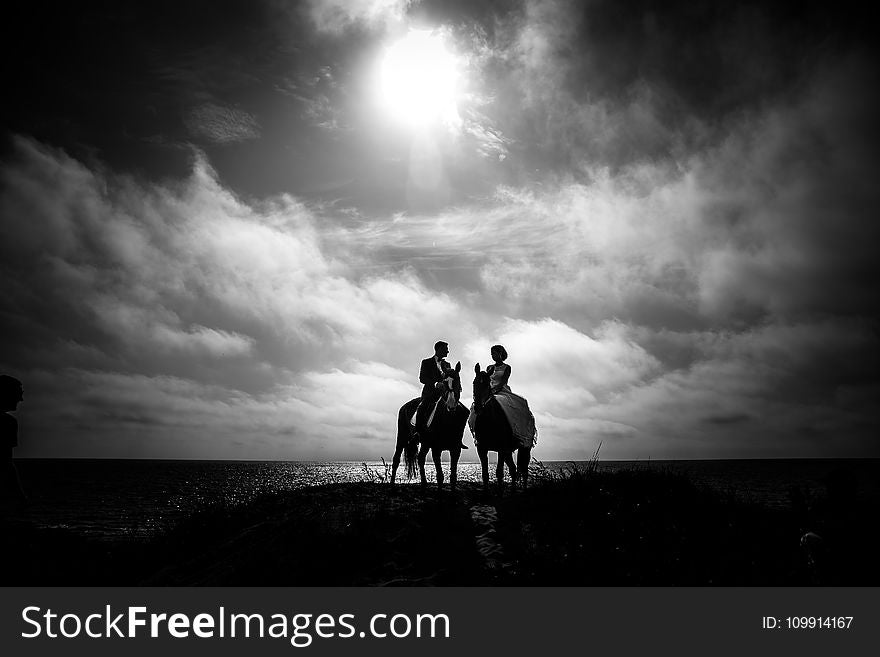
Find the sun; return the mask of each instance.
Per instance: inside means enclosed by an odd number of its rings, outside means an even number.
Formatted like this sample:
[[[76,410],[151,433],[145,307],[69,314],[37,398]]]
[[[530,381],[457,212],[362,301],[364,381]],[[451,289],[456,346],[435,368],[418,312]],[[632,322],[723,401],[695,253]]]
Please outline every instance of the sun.
[[[447,121],[457,115],[457,99],[459,79],[458,63],[456,58],[446,47],[440,34],[427,30],[411,30],[406,36],[389,46],[384,52],[379,69],[379,92],[381,101],[385,108],[397,118],[413,126],[421,126],[441,120]]]

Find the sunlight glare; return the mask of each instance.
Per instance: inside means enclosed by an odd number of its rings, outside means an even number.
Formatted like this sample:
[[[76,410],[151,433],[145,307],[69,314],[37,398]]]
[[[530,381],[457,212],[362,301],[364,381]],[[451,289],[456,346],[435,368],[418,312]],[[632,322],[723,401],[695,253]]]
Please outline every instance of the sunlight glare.
[[[458,76],[456,59],[445,47],[441,37],[427,30],[411,30],[405,37],[393,44],[386,51],[380,65],[380,92],[383,103],[397,118],[414,125],[423,125],[441,119],[448,120],[450,116],[457,114],[456,99]]]

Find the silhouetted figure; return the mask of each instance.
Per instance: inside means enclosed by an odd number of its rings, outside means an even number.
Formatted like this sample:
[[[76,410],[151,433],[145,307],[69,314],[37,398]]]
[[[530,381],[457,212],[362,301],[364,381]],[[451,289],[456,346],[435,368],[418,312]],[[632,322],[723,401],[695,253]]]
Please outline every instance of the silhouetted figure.
[[[442,451],[450,451],[450,488],[455,491],[457,480],[457,466],[463,446],[462,438],[469,415],[468,409],[459,401],[461,392],[460,375],[461,364],[457,362],[456,369],[445,368],[445,377],[440,388],[441,398],[433,410],[426,429],[420,436],[421,443],[417,458],[422,487],[427,485],[425,469],[426,456],[430,450],[435,467],[436,478],[438,486],[442,486],[444,478],[441,462]]]
[[[508,417],[499,400],[502,395],[493,394],[492,376],[487,372],[481,371],[479,362],[475,366],[475,377],[473,385],[473,403],[469,420],[481,465],[484,489],[488,489],[489,480],[488,467],[488,451],[496,451],[498,455],[496,474],[499,492],[503,490],[504,465],[507,464],[514,484],[522,477],[523,485],[527,487],[529,462],[531,458],[531,450],[534,444],[533,440],[522,441],[515,436]],[[514,464],[513,451],[517,451],[517,464]],[[496,374],[496,383],[500,380]]]
[[[427,453],[431,452],[435,466],[438,485],[442,485],[444,477],[441,465],[442,451],[450,451],[450,485],[454,489],[457,482],[457,463],[463,446],[462,437],[469,413],[467,408],[459,401],[461,392],[460,375],[461,364],[457,363],[455,368],[451,368],[443,359],[444,343],[438,343],[434,348],[440,358],[424,360],[421,374],[425,375],[425,370],[433,366],[432,360],[438,363],[438,372],[442,372],[443,378],[433,386],[426,382],[424,392],[434,392],[432,396],[416,398],[403,405],[398,414],[398,428],[395,452],[392,462],[391,484],[395,482],[401,454],[405,453],[407,478],[412,478],[418,468],[423,486],[427,484],[424,467]],[[427,404],[426,418],[418,417]],[[420,432],[415,432],[415,421],[422,427]],[[417,418],[413,423],[414,412]]]
[[[3,451],[3,462],[2,471],[4,500],[14,500],[20,503],[27,503],[27,497],[21,485],[20,479],[13,458],[13,449],[18,446],[18,423],[16,418],[8,413],[16,411],[18,405],[23,399],[23,387],[21,381],[8,375],[0,375],[0,420],[0,441]]]
[[[434,355],[423,360],[420,367],[419,380],[423,385],[421,396],[404,404],[398,412],[398,429],[395,451],[392,461],[391,483],[396,482],[396,475],[400,462],[401,454],[404,453],[406,466],[406,475],[408,479],[414,476],[417,462],[418,448],[421,437],[426,431],[429,417],[434,407],[442,394],[441,389],[449,364],[444,360],[449,352],[447,342],[439,341],[434,344]],[[413,427],[413,413],[415,416]]]
[[[530,410],[526,399],[513,393],[508,384],[512,370],[510,365],[505,362],[508,357],[506,349],[501,345],[493,345],[490,351],[494,363],[488,366],[486,371],[490,378],[489,382],[491,391],[501,406],[510,424],[514,439],[516,448],[525,447],[532,448],[536,442],[537,434],[534,418]]]
[[[445,380],[453,369],[445,359],[449,352],[448,344],[443,341],[437,341],[434,346],[434,355],[423,360],[420,367],[419,380],[423,385],[421,396],[421,402],[416,413],[415,428],[416,433],[420,436],[424,434],[429,419],[443,393]],[[469,449],[462,442],[461,449]],[[456,366],[460,372],[460,362]]]
[[[415,432],[421,435],[427,427],[427,422],[434,405],[441,395],[440,389],[445,376],[445,368],[444,363],[449,366],[444,359],[449,354],[448,344],[443,341],[437,341],[434,346],[434,355],[423,360],[420,367],[419,380],[423,385],[421,396],[421,402],[416,413],[415,426]]]

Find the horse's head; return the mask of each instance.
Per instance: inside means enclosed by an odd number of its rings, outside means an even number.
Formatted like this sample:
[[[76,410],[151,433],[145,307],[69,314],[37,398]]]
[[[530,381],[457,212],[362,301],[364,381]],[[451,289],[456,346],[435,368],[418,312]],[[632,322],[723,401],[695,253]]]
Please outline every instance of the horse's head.
[[[487,372],[481,370],[478,362],[475,366],[475,377],[473,383],[473,396],[475,408],[479,409],[487,401],[491,395],[490,376]]]
[[[449,368],[445,370],[445,377],[443,380],[443,391],[442,393],[445,404],[448,410],[452,411],[459,403],[460,395],[462,389],[460,379],[460,363],[457,363],[455,368]]]

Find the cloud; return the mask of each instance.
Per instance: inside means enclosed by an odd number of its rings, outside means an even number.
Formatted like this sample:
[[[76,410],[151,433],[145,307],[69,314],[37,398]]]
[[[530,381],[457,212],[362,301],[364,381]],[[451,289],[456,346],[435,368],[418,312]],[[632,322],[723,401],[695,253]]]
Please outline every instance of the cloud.
[[[530,391],[529,397],[534,397],[540,406],[552,411],[570,404],[573,399],[579,406],[585,401],[594,402],[630,385],[641,382],[658,368],[658,362],[627,336],[625,327],[615,322],[605,322],[595,330],[595,337],[591,337],[561,322],[548,318],[533,322],[509,319],[500,328],[495,342],[503,344],[509,353],[516,355],[516,374],[512,375],[511,386],[518,380],[519,385]],[[470,343],[466,349],[467,356],[482,362],[484,367],[492,362],[488,354],[491,343]]]
[[[309,15],[315,26],[320,32],[339,33],[351,27],[358,25],[365,25],[369,27],[383,26],[388,23],[402,20],[413,0],[309,0]]]
[[[344,244],[323,250],[332,233],[322,234],[316,217],[305,206],[286,196],[247,206],[219,184],[205,160],[197,157],[191,178],[176,186],[153,185],[103,172],[92,171],[60,151],[17,138],[15,159],[2,168],[3,245],[4,279],[10,281],[2,302],[4,343],[3,368],[19,372],[32,388],[53,372],[73,388],[85,381],[96,390],[81,418],[71,410],[75,436],[100,425],[107,441],[115,425],[123,433],[147,437],[169,423],[190,435],[198,428],[227,438],[211,448],[197,441],[208,454],[228,454],[240,424],[229,417],[240,411],[248,418],[266,412],[267,416],[254,424],[254,441],[261,435],[270,442],[254,448],[252,457],[317,456],[327,451],[340,456],[354,435],[366,438],[349,446],[371,455],[385,452],[399,405],[418,394],[416,365],[440,334],[460,345],[473,329],[457,302],[446,294],[429,291],[410,271],[380,272],[367,276],[348,267]],[[37,409],[53,427],[64,426],[63,409],[75,409],[76,398],[61,403],[55,399]],[[181,454],[161,440],[146,452]],[[98,403],[101,413],[86,412]],[[56,395],[66,386],[54,384]]]
[[[488,346],[500,341],[510,350],[514,390],[527,396],[539,420],[541,458],[588,458],[603,439],[603,457],[814,456],[873,454],[878,386],[877,186],[875,66],[855,26],[859,14],[791,7],[783,13],[739,3],[709,10],[637,3],[622,13],[616,3],[531,0],[511,8],[493,3],[323,2],[211,12],[202,31],[187,28],[205,19],[196,9],[168,34],[161,19],[118,69],[142,71],[144,83],[121,95],[67,67],[58,74],[108,101],[76,108],[60,96],[16,123],[65,149],[16,138],[0,164],[0,271],[3,277],[0,367],[22,376],[29,388],[21,424],[36,432],[23,448],[32,455],[158,455],[272,458],[366,458],[389,453],[397,407],[418,392],[416,365],[438,338],[451,342],[453,359],[487,364]],[[414,143],[367,108],[366,57],[388,34],[425,19],[441,27],[464,66],[460,128]],[[245,160],[198,155],[177,180],[155,147],[115,138],[108,116],[134,135],[176,135],[179,107],[193,108],[184,123],[193,142],[237,145]],[[322,205],[284,194],[260,196],[292,182],[346,199]],[[116,165],[140,172],[154,164],[162,179],[116,173]],[[255,114],[214,99],[250,99]]]
[[[203,354],[216,357],[223,357],[235,355],[250,355],[254,342],[253,338],[232,332],[213,329],[196,324],[182,329],[179,316],[164,309],[149,309],[126,304],[111,296],[98,296],[87,301],[98,323],[103,329],[125,341],[132,350],[138,349],[179,355],[194,354]]]
[[[762,455],[858,455],[872,452],[878,368],[875,226],[877,157],[868,146],[877,98],[861,94],[870,70],[860,57],[828,63],[798,93],[724,121],[724,129],[696,149],[616,167],[582,161],[566,174],[497,187],[493,194],[430,212],[364,219],[282,195],[247,203],[222,185],[203,155],[183,181],[152,183],[85,165],[61,151],[21,138],[2,170],[3,342],[10,346],[0,363],[37,387],[29,424],[46,428],[33,454],[104,453],[98,447],[139,454],[236,454],[264,458],[388,454],[398,405],[418,393],[415,368],[437,338],[451,342],[453,359],[487,364],[488,346],[501,341],[511,353],[512,387],[529,399],[539,423],[541,458],[588,458],[602,439],[605,458]],[[50,437],[71,426],[73,443]]]
[[[254,116],[242,110],[230,107],[221,106],[213,103],[206,103],[197,107],[190,112],[185,121],[186,128],[192,137],[205,140],[212,143],[225,144],[260,138],[260,127]]]
[[[480,19],[472,48],[481,97],[489,102],[480,107],[496,129],[514,140],[516,157],[505,159],[507,171],[515,172],[515,184],[562,175],[585,176],[594,168],[609,167],[613,170],[647,162],[678,160],[725,139],[731,124],[797,97],[823,67],[835,66],[848,58],[857,58],[870,68],[875,57],[859,24],[865,16],[852,8],[824,10],[805,5],[778,10],[748,3],[732,3],[719,8],[694,8],[681,4],[658,8],[649,2],[632,2],[624,12],[613,2],[576,3],[569,0],[531,0]],[[859,95],[866,98],[876,96],[866,75]]]
[[[502,343],[510,354],[511,374],[509,384],[513,392],[527,398],[538,424],[542,450],[561,458],[586,458],[604,436],[618,438],[634,433],[635,429],[627,422],[595,415],[596,410],[662,372],[660,363],[633,340],[626,327],[616,322],[604,322],[590,336],[557,320],[547,318],[532,322],[509,319],[499,326],[496,336],[468,343],[464,355],[485,367],[492,362],[488,352],[492,344]]]
[[[626,446],[628,451],[656,458],[682,458],[695,453],[712,454],[716,457],[741,457],[743,451],[770,457],[796,457],[808,454],[845,457],[876,453],[872,436],[879,424],[876,411],[867,400],[876,385],[880,351],[872,329],[862,321],[831,319],[817,322],[764,324],[744,331],[707,331],[666,335],[664,339],[684,345],[696,352],[675,364],[666,361],[655,376],[639,383],[591,409],[593,417],[626,423],[635,429]],[[631,338],[649,346],[643,329],[635,331]],[[608,458],[625,443],[606,442]]]
[[[392,223],[376,224],[374,238],[414,253],[424,252],[478,266],[485,290],[540,314],[580,312],[596,320],[610,316],[668,327],[740,326],[771,317],[797,319],[814,314],[876,314],[878,297],[872,283],[877,273],[872,246],[878,227],[868,217],[880,204],[876,187],[866,182],[879,173],[876,155],[864,147],[864,135],[872,135],[876,98],[861,95],[871,71],[859,58],[840,61],[814,79],[799,96],[728,122],[724,139],[675,159],[639,162],[620,169],[598,166],[581,168],[581,176],[552,177],[539,184],[501,187],[483,204],[464,204],[435,216],[404,216]]]
[[[28,404],[18,411],[23,431],[21,453],[28,454],[52,453],[61,456],[81,456],[88,453],[122,457],[161,455],[166,458],[283,459],[337,460],[355,458],[376,458],[393,449],[394,434],[388,432],[389,420],[395,426],[396,416],[389,417],[388,409],[413,396],[413,387],[403,383],[399,372],[388,372],[369,363],[352,363],[351,371],[312,372],[290,384],[259,394],[250,394],[222,385],[212,385],[185,378],[75,369],[30,372],[26,384]]]
[[[713,202],[707,213],[707,222],[724,241],[718,240],[706,250],[700,275],[701,303],[709,312],[732,315],[748,311],[784,316],[829,313],[852,315],[876,314],[878,298],[870,282],[875,260],[869,244],[877,240],[877,226],[867,218],[880,201],[876,188],[863,183],[878,174],[878,158],[863,148],[864,136],[873,132],[871,116],[877,108],[877,98],[861,95],[867,70],[864,62],[853,58],[823,72],[799,102],[779,106],[748,122],[705,159],[698,172],[703,186],[712,190]]]
[[[511,349],[515,375],[550,433],[553,453],[587,453],[601,434],[610,436],[603,449],[607,456],[712,454],[851,455],[873,451],[869,437],[878,420],[867,401],[876,387],[880,348],[876,336],[877,300],[876,224],[878,159],[864,141],[875,132],[876,94],[866,92],[872,68],[859,54],[826,61],[797,93],[731,118],[699,149],[685,149],[675,157],[641,161],[619,168],[582,163],[574,174],[545,177],[539,184],[500,187],[492,198],[430,214],[400,215],[390,222],[375,222],[354,233],[376,263],[407,259],[441,285],[457,285],[477,303],[473,313],[497,314],[493,331],[469,357],[485,361],[489,343],[517,340],[503,328],[510,318],[523,318],[518,330],[530,337]],[[606,345],[596,331],[615,325],[644,356],[642,370],[612,360],[613,367],[603,367],[572,354],[551,373],[521,362],[545,344]],[[633,374],[621,388],[601,398],[597,381],[615,382],[614,373]],[[597,380],[571,380],[570,371],[595,371]]]
[[[651,166],[548,192],[501,189],[494,207],[352,225],[334,223],[287,195],[248,204],[220,185],[204,159],[196,158],[191,177],[175,185],[158,185],[87,168],[60,151],[19,138],[15,158],[2,167],[3,265],[6,293],[2,298],[4,355],[1,366],[25,379],[29,394],[21,420],[36,435],[25,454],[213,456],[232,458],[370,458],[390,452],[398,406],[419,393],[415,366],[438,337],[451,342],[453,359],[486,364],[489,345],[500,342],[511,352],[512,389],[528,398],[539,423],[541,458],[588,458],[601,440],[605,458],[723,455],[864,454],[877,423],[874,401],[879,346],[869,321],[833,312],[841,300],[828,299],[824,317],[808,311],[823,299],[816,293],[802,313],[767,305],[760,321],[743,324],[743,317],[704,302],[705,245],[739,243],[708,208],[723,196],[706,163],[727,161],[710,155],[694,161],[695,172]],[[690,321],[670,327],[663,305],[687,311]],[[656,304],[642,318],[627,313],[639,298]],[[416,255],[433,256],[434,277]],[[591,289],[596,308],[584,304]],[[663,241],[675,225],[677,238]]]

